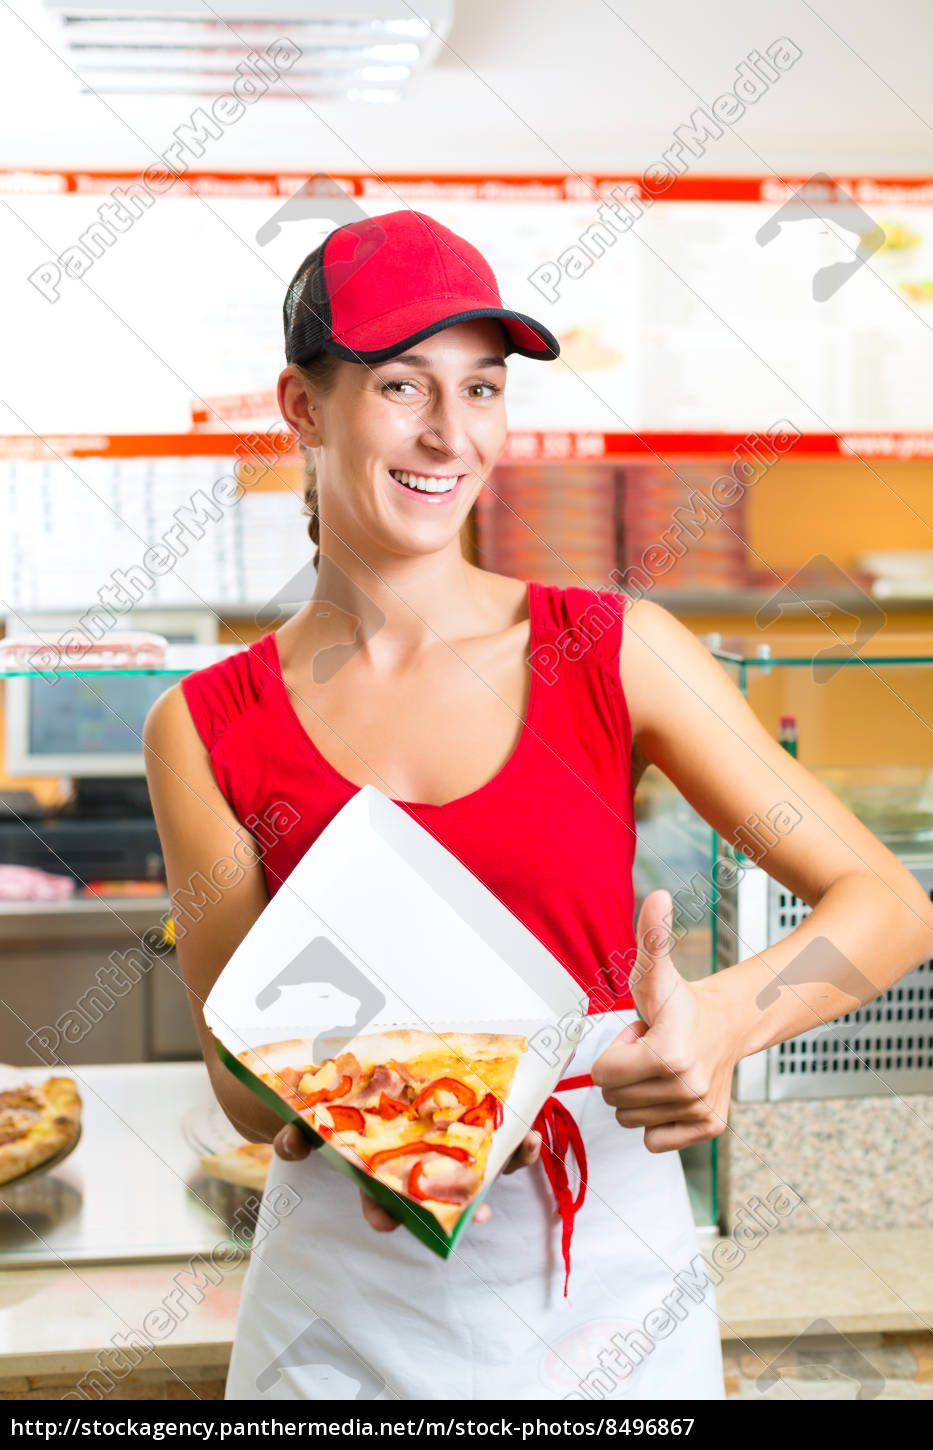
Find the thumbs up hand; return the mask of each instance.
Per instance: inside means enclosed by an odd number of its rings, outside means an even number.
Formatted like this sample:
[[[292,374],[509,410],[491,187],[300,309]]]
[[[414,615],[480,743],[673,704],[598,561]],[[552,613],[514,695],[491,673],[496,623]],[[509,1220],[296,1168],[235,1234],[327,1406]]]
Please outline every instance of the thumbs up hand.
[[[712,1138],[725,1131],[734,1069],[742,1054],[715,998],[704,989],[710,978],[692,982],[682,978],[671,957],[673,902],[667,890],[652,891],[642,905],[637,924],[638,953],[629,982],[640,1020],[627,1025],[611,1045],[593,1062],[591,1076],[622,1127],[644,1127],[644,1146],[651,1152],[670,1151]]]

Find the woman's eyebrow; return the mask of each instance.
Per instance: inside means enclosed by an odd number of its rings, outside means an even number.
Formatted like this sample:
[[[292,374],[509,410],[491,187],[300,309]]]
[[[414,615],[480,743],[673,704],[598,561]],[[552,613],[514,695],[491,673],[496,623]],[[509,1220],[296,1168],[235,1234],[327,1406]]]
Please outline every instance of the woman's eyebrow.
[[[431,359],[425,355],[414,353],[406,353],[386,360],[387,363],[396,363],[419,367],[431,367]],[[493,355],[474,359],[473,367],[506,367],[505,358],[501,355]]]

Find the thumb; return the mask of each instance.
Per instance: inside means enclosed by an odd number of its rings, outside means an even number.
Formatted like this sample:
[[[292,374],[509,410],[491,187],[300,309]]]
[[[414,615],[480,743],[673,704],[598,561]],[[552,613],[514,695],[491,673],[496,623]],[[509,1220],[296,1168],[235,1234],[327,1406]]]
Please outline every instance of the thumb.
[[[629,1044],[637,1041],[645,1035],[649,1029],[649,1024],[641,1019],[635,1019],[630,1023],[626,1024],[612,1045],[616,1046]]]
[[[673,903],[669,891],[658,889],[650,892],[641,906],[636,930],[637,940],[637,956],[629,978],[629,985],[640,1017],[649,1027],[653,1026],[666,1002],[672,997],[682,979],[674,964],[671,954],[674,944],[673,923]]]

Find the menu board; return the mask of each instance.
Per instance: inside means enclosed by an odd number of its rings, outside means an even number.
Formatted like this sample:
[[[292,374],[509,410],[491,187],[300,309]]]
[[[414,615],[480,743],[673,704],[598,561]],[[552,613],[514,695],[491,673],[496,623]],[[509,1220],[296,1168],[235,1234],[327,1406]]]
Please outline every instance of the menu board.
[[[175,454],[162,457],[82,457],[76,460],[4,459],[0,464],[4,529],[0,530],[0,597],[17,633],[22,612],[109,606],[118,610],[179,606],[263,613],[308,596],[308,567],[312,549],[297,489],[244,492],[233,507],[220,507],[213,485],[231,477],[231,457]]]
[[[838,435],[856,430],[933,431],[933,185],[846,181],[859,207],[802,204],[796,217],[781,211],[786,190],[773,181],[695,182],[633,206],[628,226],[605,222],[609,180],[458,184],[346,178],[360,208],[370,216],[410,205],[471,240],[484,253],[497,275],[505,305],[540,320],[561,339],[562,357],[546,364],[511,355],[507,395],[510,429],[644,433],[745,434],[787,419],[803,434]],[[308,215],[288,200],[303,184],[302,177],[184,177],[133,211],[133,178],[0,173],[0,235],[6,264],[0,281],[3,333],[0,435],[169,434],[275,426],[275,382],[283,364],[281,308],[286,286],[301,260],[344,216]]]

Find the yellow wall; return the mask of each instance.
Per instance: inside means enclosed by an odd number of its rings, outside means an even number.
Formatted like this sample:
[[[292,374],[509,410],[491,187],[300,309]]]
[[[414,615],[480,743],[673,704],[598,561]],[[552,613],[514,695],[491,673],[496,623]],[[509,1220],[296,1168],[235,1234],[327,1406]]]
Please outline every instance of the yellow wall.
[[[870,463],[812,460],[799,461],[786,457],[746,493],[748,544],[774,568],[795,568],[819,551],[829,554],[847,572],[855,568],[855,555],[866,550],[898,549],[933,549],[933,462]]]
[[[746,525],[750,568],[761,567],[755,556],[788,577],[816,554],[826,554],[844,571],[856,576],[856,557],[863,552],[890,549],[933,550],[933,462],[876,463],[806,460],[784,459],[746,493]],[[816,766],[861,762],[933,765],[933,668],[882,666],[849,666],[818,682],[809,668],[749,674],[749,700],[759,717],[775,732],[782,712],[798,715],[801,761]],[[811,654],[834,644],[834,633],[853,643],[858,636],[855,620],[832,616],[827,626],[814,619],[781,617],[763,633],[755,631],[752,617],[713,611],[684,620],[700,636],[716,630],[725,637],[746,632],[766,640],[777,654],[779,639],[792,637],[808,640]],[[907,609],[888,607],[884,624],[871,641],[872,653],[887,640],[895,654],[912,647],[918,654],[933,655],[933,600],[930,605]],[[876,627],[870,610],[860,614],[860,626],[866,633]]]

